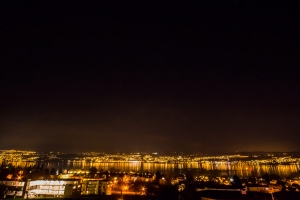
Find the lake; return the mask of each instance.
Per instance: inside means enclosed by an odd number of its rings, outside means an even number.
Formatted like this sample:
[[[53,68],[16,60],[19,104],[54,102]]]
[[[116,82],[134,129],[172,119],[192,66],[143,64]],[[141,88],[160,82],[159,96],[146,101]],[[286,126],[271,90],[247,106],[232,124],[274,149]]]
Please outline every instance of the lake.
[[[200,163],[196,162],[190,163],[180,163],[176,164],[170,163],[159,163],[137,162],[94,162],[78,160],[66,160],[62,161],[47,161],[43,164],[45,168],[49,168],[73,170],[80,169],[87,170],[91,168],[91,167],[95,167],[99,170],[110,171],[117,171],[128,172],[132,171],[139,172],[147,172],[147,171],[155,173],[157,171],[169,175],[175,175],[187,172],[196,176],[204,175],[211,176],[231,176],[236,175],[240,177],[257,176],[261,176],[264,174],[277,174],[282,177],[289,177],[300,176],[299,172],[300,168],[299,163],[288,164],[284,165],[280,164],[276,165],[266,164],[250,164],[246,162],[227,162],[223,161],[205,162]],[[11,162],[15,166],[19,166],[23,167],[28,166],[32,166],[36,165],[36,162],[23,162]]]

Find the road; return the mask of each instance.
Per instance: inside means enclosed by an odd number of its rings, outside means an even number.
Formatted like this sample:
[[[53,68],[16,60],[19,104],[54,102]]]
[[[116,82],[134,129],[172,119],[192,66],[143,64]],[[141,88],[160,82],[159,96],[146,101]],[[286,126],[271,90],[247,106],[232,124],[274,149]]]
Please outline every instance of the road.
[[[136,192],[130,191],[123,191],[122,194],[125,195],[137,195]],[[116,194],[117,196],[117,194],[121,195],[121,191],[112,191],[112,194]]]

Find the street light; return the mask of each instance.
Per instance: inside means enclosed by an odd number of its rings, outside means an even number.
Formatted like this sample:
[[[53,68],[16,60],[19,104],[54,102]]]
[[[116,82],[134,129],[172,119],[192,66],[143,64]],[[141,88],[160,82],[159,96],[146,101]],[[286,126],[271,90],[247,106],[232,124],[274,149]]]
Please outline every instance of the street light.
[[[145,194],[145,189],[147,188],[143,187],[142,188],[142,194]]]

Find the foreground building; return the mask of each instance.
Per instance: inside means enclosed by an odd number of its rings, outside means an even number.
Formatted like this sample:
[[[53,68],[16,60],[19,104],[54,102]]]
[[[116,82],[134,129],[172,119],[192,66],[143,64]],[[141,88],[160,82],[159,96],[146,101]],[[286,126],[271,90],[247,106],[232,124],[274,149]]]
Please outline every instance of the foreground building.
[[[9,197],[22,197],[26,198],[47,197],[66,197],[84,195],[111,195],[112,189],[109,181],[98,180],[78,179],[62,179],[58,180],[34,180],[22,181],[0,180],[0,189]]]
[[[73,179],[75,180],[42,180],[28,181],[26,191],[25,191],[29,198],[32,197],[37,197],[41,196],[46,197],[52,197],[50,196],[57,197],[65,197],[77,195],[80,195],[81,191],[81,181],[77,179]]]
[[[22,197],[24,194],[26,190],[26,183],[25,181],[21,181],[5,180],[0,180],[0,186],[3,191],[7,196],[11,196]]]

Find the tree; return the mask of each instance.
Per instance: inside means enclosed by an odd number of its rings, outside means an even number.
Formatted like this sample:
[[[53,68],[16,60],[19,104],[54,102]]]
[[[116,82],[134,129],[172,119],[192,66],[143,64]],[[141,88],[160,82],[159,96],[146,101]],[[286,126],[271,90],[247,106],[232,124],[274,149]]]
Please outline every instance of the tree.
[[[12,167],[10,171],[10,174],[12,174],[12,178],[16,178],[16,171],[15,167]]]
[[[270,174],[269,178],[271,179],[269,180],[278,180],[276,181],[281,180],[281,177],[279,175],[275,174]]]
[[[96,167],[91,167],[89,170],[90,175],[91,177],[95,177],[95,175],[97,172],[98,171]]]
[[[5,168],[1,170],[0,175],[1,180],[7,179],[6,178],[9,173],[10,173],[8,169]]]
[[[56,174],[56,169],[54,168],[52,168],[49,173],[50,175],[51,180],[52,179],[55,178]]]
[[[6,167],[7,168],[10,170],[11,170],[15,167],[11,164],[13,163],[9,163]]]
[[[159,182],[160,177],[161,179],[161,175],[159,171],[157,171],[156,174],[155,180],[158,184]]]
[[[33,168],[30,166],[25,169],[25,173],[28,174],[32,172]]]
[[[269,174],[265,174],[261,176],[263,177],[262,178],[268,183],[270,183],[270,178]]]
[[[44,175],[42,176],[46,179],[50,178],[49,177],[50,172],[48,168],[47,168],[43,170]]]
[[[193,176],[189,173],[187,173],[186,180],[186,186],[185,190],[187,198],[190,199],[194,196],[194,190],[195,192],[194,183],[193,185],[194,180]]]
[[[242,187],[242,185],[240,179],[237,175],[234,175],[232,179],[233,179],[232,184],[233,186],[238,187]]]
[[[50,175],[56,175],[56,169],[54,168],[53,167],[50,171]]]
[[[16,169],[16,173],[18,174],[23,173],[23,168],[19,166],[17,166]]]

